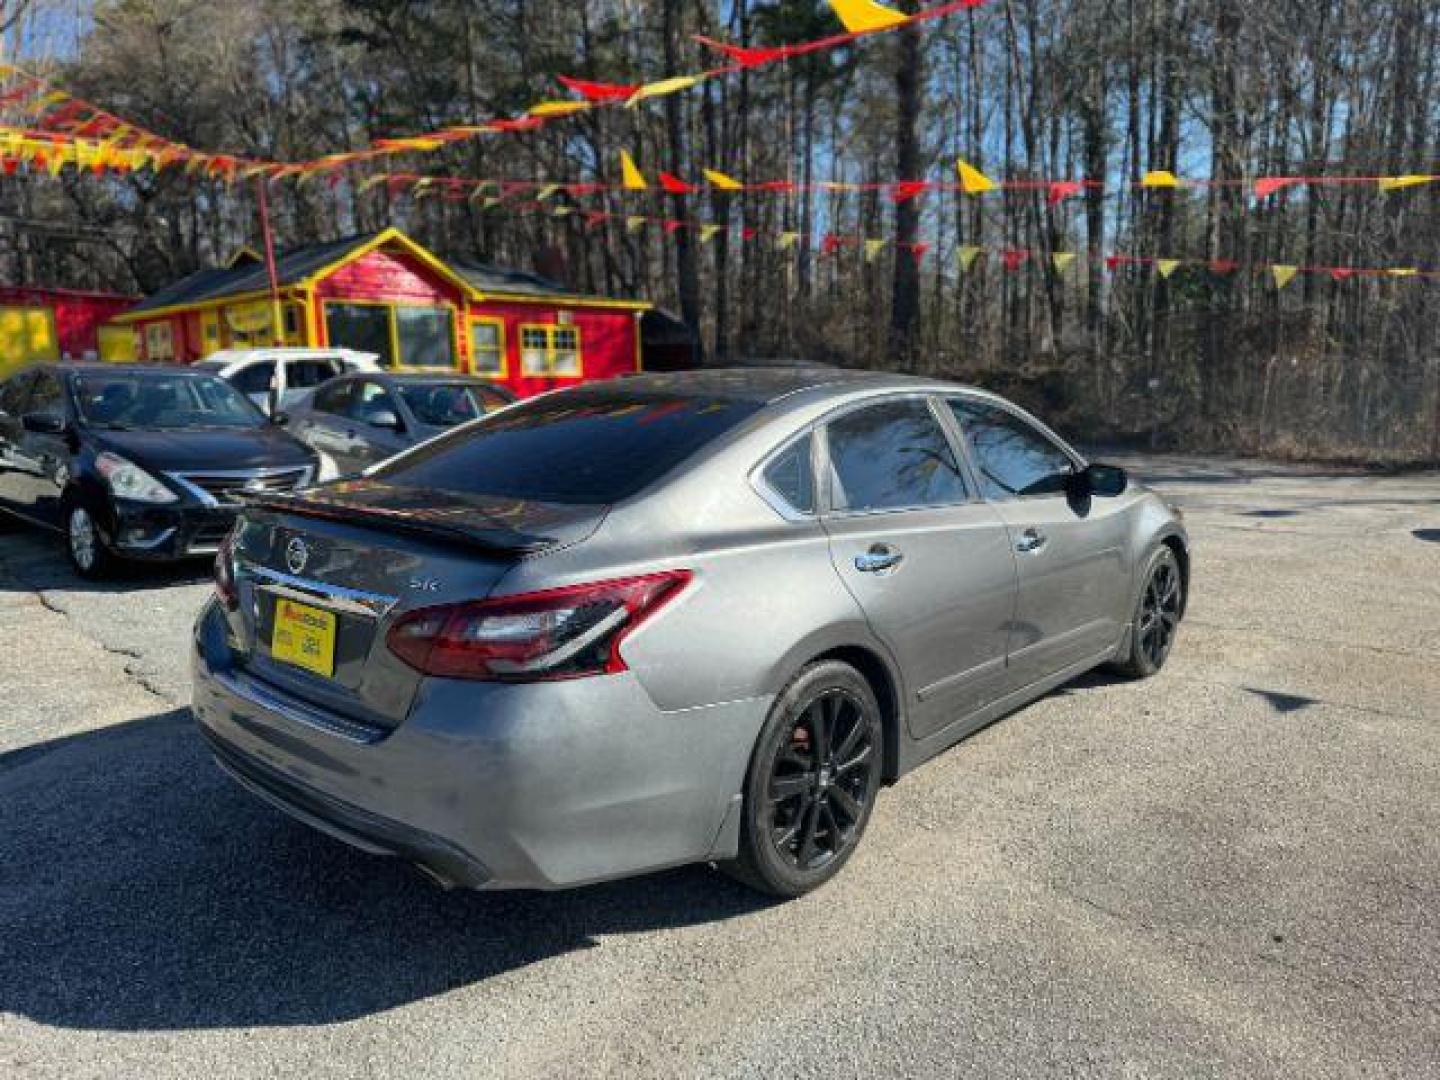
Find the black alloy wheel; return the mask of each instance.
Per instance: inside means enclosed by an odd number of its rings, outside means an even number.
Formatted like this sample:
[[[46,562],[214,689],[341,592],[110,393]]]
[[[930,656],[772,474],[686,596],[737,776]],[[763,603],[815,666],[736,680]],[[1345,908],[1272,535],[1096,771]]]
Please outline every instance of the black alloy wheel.
[[[1173,646],[1184,607],[1184,583],[1179,564],[1174,552],[1167,546],[1156,552],[1150,562],[1134,620],[1130,654],[1121,666],[1125,673],[1139,679],[1157,673],[1167,660]]]
[[[836,662],[822,662],[806,668],[780,696],[761,735],[747,779],[740,859],[729,869],[748,884],[775,895],[793,897],[813,889],[832,877],[850,857],[864,832],[880,786],[883,757],[883,728],[878,705],[868,684],[852,667]]]

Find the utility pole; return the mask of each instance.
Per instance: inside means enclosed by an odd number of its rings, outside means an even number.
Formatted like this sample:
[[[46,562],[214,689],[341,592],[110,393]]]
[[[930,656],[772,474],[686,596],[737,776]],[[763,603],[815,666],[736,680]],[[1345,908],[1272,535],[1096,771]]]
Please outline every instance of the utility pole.
[[[272,345],[279,347],[284,345],[284,331],[273,239],[269,216],[265,175],[256,176],[259,212],[263,238],[264,250],[270,296],[271,311]]]

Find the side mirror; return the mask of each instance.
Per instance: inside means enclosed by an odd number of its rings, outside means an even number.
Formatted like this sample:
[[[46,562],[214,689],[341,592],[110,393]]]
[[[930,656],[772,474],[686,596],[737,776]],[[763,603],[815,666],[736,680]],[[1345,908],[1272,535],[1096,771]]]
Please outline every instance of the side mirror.
[[[380,410],[370,416],[368,422],[371,427],[400,432],[402,425],[399,417],[393,410]]]
[[[22,418],[22,425],[26,431],[34,433],[56,435],[64,434],[68,429],[68,425],[64,417],[48,413],[31,412],[25,414]]]
[[[1124,493],[1128,486],[1128,475],[1122,467],[1096,463],[1089,466],[1082,475],[1087,491],[1097,497],[1116,497]]]

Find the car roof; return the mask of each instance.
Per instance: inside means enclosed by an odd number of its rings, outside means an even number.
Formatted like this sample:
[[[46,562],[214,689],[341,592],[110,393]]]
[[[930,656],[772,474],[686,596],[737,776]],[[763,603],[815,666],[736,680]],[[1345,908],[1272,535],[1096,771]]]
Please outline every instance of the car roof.
[[[860,390],[905,389],[924,387],[958,388],[958,384],[941,383],[936,380],[884,372],[809,365],[779,367],[739,367],[633,376],[580,388],[577,393],[589,388],[647,395],[687,395],[717,397],[766,405],[809,391],[847,392]]]
[[[377,379],[401,385],[448,385],[461,384],[505,390],[505,386],[497,384],[492,380],[460,372],[446,373],[397,372],[381,370],[368,372],[362,371],[347,373],[346,378],[355,379]]]
[[[193,366],[166,364],[93,363],[63,362],[36,365],[33,370],[48,370],[60,375],[70,374],[118,376],[136,374],[215,378],[212,372],[198,371]]]

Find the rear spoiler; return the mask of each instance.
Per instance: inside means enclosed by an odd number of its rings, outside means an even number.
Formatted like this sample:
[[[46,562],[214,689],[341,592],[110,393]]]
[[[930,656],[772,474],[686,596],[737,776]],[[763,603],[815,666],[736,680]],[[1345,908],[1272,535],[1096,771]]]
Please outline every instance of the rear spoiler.
[[[423,510],[390,510],[348,502],[339,502],[298,494],[270,493],[246,493],[242,499],[246,506],[292,515],[353,524],[498,554],[529,554],[551,547],[556,543],[554,538],[521,532],[502,526],[481,526]],[[483,516],[483,511],[476,511],[476,516]]]

